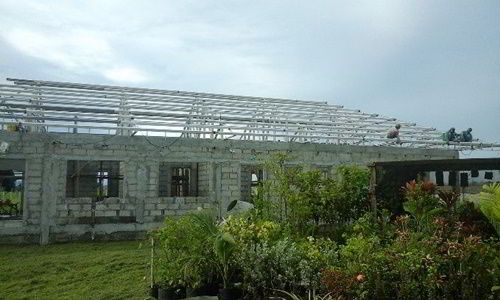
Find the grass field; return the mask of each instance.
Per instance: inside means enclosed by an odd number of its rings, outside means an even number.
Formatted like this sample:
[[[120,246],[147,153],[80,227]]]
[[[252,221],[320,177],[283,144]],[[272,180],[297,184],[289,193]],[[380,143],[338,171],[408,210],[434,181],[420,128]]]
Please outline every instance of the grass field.
[[[126,242],[80,243],[62,244],[43,246],[32,245],[28,246],[0,246],[0,299],[147,299],[148,276],[149,248],[146,242],[128,241]]]

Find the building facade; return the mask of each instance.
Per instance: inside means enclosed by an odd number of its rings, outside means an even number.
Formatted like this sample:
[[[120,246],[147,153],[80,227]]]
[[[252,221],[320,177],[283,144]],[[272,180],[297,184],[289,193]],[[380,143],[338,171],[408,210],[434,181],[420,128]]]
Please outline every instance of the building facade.
[[[0,131],[0,175],[3,193],[10,193],[21,198],[22,208],[8,213],[9,207],[4,201],[3,214],[0,219],[0,243],[38,243],[42,244],[78,240],[97,240],[143,238],[148,230],[162,225],[165,216],[179,216],[194,210],[212,208],[222,215],[231,200],[248,200],[252,185],[267,176],[265,170],[260,169],[259,163],[267,159],[274,153],[288,153],[292,158],[291,163],[303,165],[308,169],[318,169],[333,175],[337,166],[350,164],[365,165],[378,161],[458,158],[458,152],[453,150],[374,146],[367,146],[261,141],[159,137],[42,132]]]

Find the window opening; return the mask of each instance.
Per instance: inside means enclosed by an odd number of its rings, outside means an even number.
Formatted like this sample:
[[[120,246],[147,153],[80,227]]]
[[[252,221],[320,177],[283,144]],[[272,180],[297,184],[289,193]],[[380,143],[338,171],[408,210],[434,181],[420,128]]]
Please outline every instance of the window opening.
[[[257,195],[258,189],[263,180],[263,170],[261,169],[257,170],[253,170],[251,173],[251,196],[253,196]]]
[[[24,198],[24,161],[20,160],[2,160],[0,168],[0,219],[17,219],[22,218]]]
[[[107,197],[109,193],[108,190],[108,183],[109,173],[105,171],[98,171],[97,174],[98,194],[98,198],[99,196],[103,197]]]
[[[120,166],[121,162],[117,161],[68,161],[68,167],[66,193],[67,197],[90,197],[95,198],[98,202],[108,197],[119,197],[122,184],[123,177],[120,173]]]
[[[198,194],[198,163],[186,163],[178,162],[180,163],[161,162],[159,168],[159,172],[158,193],[159,197],[196,197]]]
[[[171,191],[172,191],[171,195],[175,197],[190,196],[190,174],[191,176],[190,168],[176,167],[172,169],[172,178]]]

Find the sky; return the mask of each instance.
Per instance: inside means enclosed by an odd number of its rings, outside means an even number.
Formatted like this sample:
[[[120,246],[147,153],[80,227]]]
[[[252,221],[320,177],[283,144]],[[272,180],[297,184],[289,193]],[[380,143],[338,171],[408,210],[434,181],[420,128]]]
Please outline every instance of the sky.
[[[307,1],[238,1],[234,0],[176,1],[112,1],[98,0],[76,1],[20,1],[0,0],[0,83],[4,83],[6,77],[100,84],[111,84],[177,90],[325,101],[366,112],[392,117],[445,131],[453,126],[459,131],[472,127],[474,137],[489,142],[500,142],[500,17],[500,1],[423,0]],[[479,152],[479,156],[500,156],[500,151]],[[477,155],[464,151],[464,157]]]

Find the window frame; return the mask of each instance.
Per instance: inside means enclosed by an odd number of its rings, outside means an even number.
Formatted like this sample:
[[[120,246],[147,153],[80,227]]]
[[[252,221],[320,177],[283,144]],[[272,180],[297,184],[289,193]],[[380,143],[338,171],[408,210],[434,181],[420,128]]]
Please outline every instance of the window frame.
[[[67,160],[65,198],[95,198],[99,199],[110,198],[119,198],[123,193],[123,176],[121,172],[123,161],[107,160]],[[95,167],[91,166],[90,171],[87,167],[92,164],[98,164]],[[92,182],[95,182],[95,191],[92,185]],[[82,191],[83,186],[87,189]],[[95,181],[91,179],[94,177]],[[89,172],[86,174],[83,172]]]
[[[199,163],[185,163],[165,162],[161,162],[159,168],[158,195],[160,197],[198,197],[199,188],[198,185],[198,173]],[[186,179],[174,180],[174,176],[189,177]],[[179,169],[183,173],[189,173],[186,175],[174,175],[175,172],[179,173]],[[187,193],[179,192],[179,187],[181,191],[187,189]]]
[[[3,186],[3,180],[9,178],[14,178],[14,189],[16,189],[16,181],[21,179],[21,188],[19,189],[20,195],[20,201],[18,205],[15,205],[16,212],[13,216],[12,212],[14,205],[10,204],[3,200],[4,195],[2,190],[2,195],[0,196],[0,200],[2,203],[2,210],[4,205],[6,206],[10,206],[10,214],[6,214],[1,216],[0,220],[20,220],[24,218],[24,214],[26,210],[25,192],[26,186],[26,159],[22,159],[0,158],[0,167],[1,171],[11,171],[14,175],[0,175],[0,186],[4,187]],[[8,168],[4,169],[3,168],[4,163],[8,165],[9,163],[13,166],[20,163],[20,170],[17,167],[9,169]],[[16,175],[20,171],[21,176]],[[6,192],[12,192],[11,190]]]

